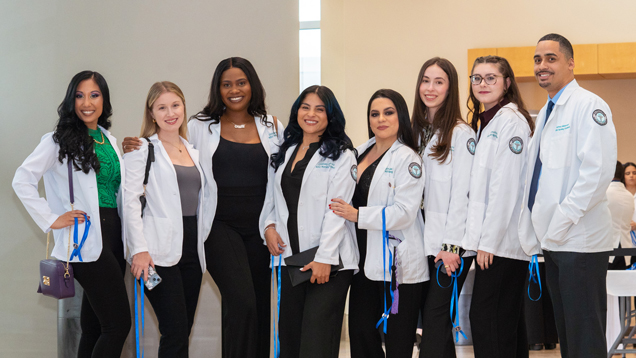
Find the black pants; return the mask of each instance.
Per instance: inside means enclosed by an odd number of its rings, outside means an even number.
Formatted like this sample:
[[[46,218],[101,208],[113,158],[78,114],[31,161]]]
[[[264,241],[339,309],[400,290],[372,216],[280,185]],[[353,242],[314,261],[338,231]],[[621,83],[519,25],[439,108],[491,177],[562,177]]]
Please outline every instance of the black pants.
[[[195,315],[202,279],[202,273],[197,250],[197,216],[192,216],[183,217],[183,246],[181,259],[176,265],[168,267],[160,266],[155,266],[157,274],[162,278],[162,282],[151,291],[145,291],[157,317],[159,329],[161,336],[158,355],[159,358],[188,358],[189,338]]]
[[[126,289],[123,278],[125,267],[124,252],[121,234],[121,222],[116,208],[107,208],[99,207],[102,242],[103,248],[97,261],[84,263],[72,263],[75,277],[85,291],[82,300],[80,323],[82,331],[78,352],[78,358],[116,358],[120,357],[124,344],[131,327],[131,314]]]
[[[292,287],[287,267],[283,266],[281,270],[281,303],[279,324],[281,349],[280,358],[337,358],[339,354],[340,339],[347,293],[353,276],[353,270],[347,270],[339,271],[335,277],[330,277],[329,282],[322,284],[313,284],[309,281]]]
[[[379,331],[383,326],[376,328],[376,324],[380,319],[384,310],[384,282],[371,280],[366,277],[363,268],[353,278],[350,291],[349,304],[349,327],[351,358],[374,358],[386,357],[382,347],[382,339]],[[429,281],[421,283],[399,285],[399,301],[397,314],[390,314],[388,321],[387,333],[384,337],[387,358],[410,358],[413,353],[421,295],[428,289]],[[386,299],[388,308],[392,303],[387,282]]]
[[[470,319],[475,358],[500,358],[529,357],[527,335],[523,318],[523,298],[528,262],[495,256],[492,263],[487,270],[483,270],[477,265],[476,270],[471,306],[469,315]]]
[[[541,298],[536,301],[531,301],[527,294],[527,289],[524,290],[524,313],[527,330],[528,345],[539,344],[554,344],[558,343],[558,338],[553,308],[550,294],[547,287],[545,269],[545,263],[539,262],[539,273],[543,290],[539,290],[538,284],[534,283],[530,286],[530,293],[533,299],[537,299],[541,293]],[[525,281],[528,282],[528,276]]]
[[[544,251],[547,284],[551,294],[562,357],[567,358],[603,357],[607,356],[606,331],[607,296],[606,289],[606,280],[609,252],[591,253],[560,252]]]
[[[207,268],[218,287],[222,296],[222,315],[223,339],[222,350],[224,358],[238,358],[269,357],[270,327],[270,285],[269,252],[260,236],[257,223],[251,227],[246,228],[240,224],[232,225],[221,221],[215,220],[205,246]]]
[[[420,347],[420,358],[456,358],[454,339],[452,331],[453,327],[450,316],[450,306],[453,289],[450,277],[440,271],[438,279],[435,277],[437,273],[433,256],[428,256],[429,271],[431,278],[427,294],[423,296],[421,307],[422,315],[422,341]],[[458,279],[458,288],[460,293],[467,276],[474,257],[465,257],[463,270]]]

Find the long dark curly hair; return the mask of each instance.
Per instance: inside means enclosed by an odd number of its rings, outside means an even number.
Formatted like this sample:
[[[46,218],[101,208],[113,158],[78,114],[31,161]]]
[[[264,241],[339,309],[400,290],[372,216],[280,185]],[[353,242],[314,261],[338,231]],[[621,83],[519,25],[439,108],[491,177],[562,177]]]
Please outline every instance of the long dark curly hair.
[[[272,155],[272,160],[271,164],[276,170],[284,163],[286,151],[293,145],[302,143],[303,137],[303,131],[298,122],[298,111],[303,101],[308,94],[315,93],[323,102],[325,106],[328,122],[326,129],[320,138],[321,148],[319,154],[325,158],[329,158],[335,161],[339,158],[342,152],[348,149],[355,150],[353,146],[352,142],[345,132],[345,127],[346,123],[344,115],[334,94],[328,87],[324,86],[315,85],[307,88],[301,93],[292,106],[288,124],[284,132],[284,140],[278,152]]]
[[[74,76],[70,82],[64,99],[58,108],[58,112],[59,118],[53,136],[53,141],[59,145],[58,160],[62,163],[64,158],[70,158],[73,162],[75,169],[87,173],[92,169],[98,172],[100,168],[100,164],[94,149],[94,142],[92,138],[88,133],[88,128],[75,112],[75,107],[76,93],[79,83],[85,80],[92,79],[96,82],[102,94],[103,102],[103,109],[97,124],[106,129],[110,128],[111,124],[109,119],[112,114],[112,107],[110,101],[109,89],[106,81],[102,75],[94,71],[82,71]]]

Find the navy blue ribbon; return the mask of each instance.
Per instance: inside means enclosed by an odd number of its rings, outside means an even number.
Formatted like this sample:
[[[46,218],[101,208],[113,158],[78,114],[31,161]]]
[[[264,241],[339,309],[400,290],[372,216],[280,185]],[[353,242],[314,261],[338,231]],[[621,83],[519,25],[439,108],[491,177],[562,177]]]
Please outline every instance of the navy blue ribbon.
[[[281,294],[281,272],[282,254],[278,254],[279,260],[277,268],[277,280],[274,279],[275,268],[274,257],[275,256],[271,255],[272,276],[271,280],[274,287],[274,289],[277,293],[277,303],[276,316],[274,321],[273,319],[274,350],[274,357],[277,358],[280,356],[280,347],[279,330],[277,330],[278,325],[279,321],[280,310]]]
[[[389,315],[390,315],[391,307],[387,308],[386,289],[386,260],[387,252],[388,250],[389,262],[389,267],[393,266],[393,256],[390,249],[386,250],[389,248],[389,237],[388,232],[386,229],[385,206],[382,210],[382,222],[383,244],[383,275],[384,309],[382,316],[376,325],[376,329],[383,323],[383,330],[384,334],[387,334],[387,327]],[[392,276],[390,274],[389,289],[391,300],[393,303],[394,295],[394,291],[391,290],[392,282]]]
[[[451,283],[447,286],[442,286],[439,280],[439,272],[442,265],[437,267],[436,277],[438,285],[442,288],[449,288],[452,284],[453,290],[451,298],[450,313],[450,317],[453,328],[452,330],[455,334],[455,342],[458,342],[459,336],[460,333],[467,341],[467,337],[461,328],[459,324],[459,291],[457,281],[463,271],[464,266],[464,262],[463,258],[460,258],[461,262],[460,268],[454,272],[451,273]]]
[[[542,288],[539,271],[539,265],[537,255],[533,255],[529,264],[529,281],[527,290],[529,299],[533,301],[537,301],[541,298],[542,294]],[[537,299],[533,299],[530,293],[530,287],[532,282],[538,283],[540,291],[540,295]]]
[[[77,256],[80,262],[84,262],[81,255],[81,250],[86,240],[91,225],[90,221],[84,213],[85,222],[85,226],[83,236],[78,246],[78,230],[79,232],[78,217],[74,218],[74,234],[73,236],[74,244],[73,246],[74,248],[71,254],[69,261],[73,260]]]
[[[140,347],[140,342],[143,338],[144,326],[145,326],[144,313],[144,290],[143,271],[142,275],[139,280],[135,279],[134,289],[135,293],[135,328],[136,350],[136,354],[137,358],[144,358],[144,351],[143,342],[141,342],[141,350]],[[137,289],[137,285],[141,286],[140,287],[140,299],[138,296]],[[140,338],[139,321],[141,319],[141,340]]]

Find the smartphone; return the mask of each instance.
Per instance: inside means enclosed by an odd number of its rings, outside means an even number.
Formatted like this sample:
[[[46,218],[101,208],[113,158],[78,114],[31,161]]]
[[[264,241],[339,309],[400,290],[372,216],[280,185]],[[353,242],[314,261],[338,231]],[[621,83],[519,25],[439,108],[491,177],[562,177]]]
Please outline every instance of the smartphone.
[[[155,288],[162,280],[160,276],[155,271],[152,266],[148,266],[148,279],[145,283],[146,288],[150,291],[151,290]]]
[[[436,269],[440,267],[442,265],[443,265],[443,261],[441,260],[439,260],[435,265],[435,267]],[[446,269],[444,266],[442,266],[440,270],[443,274],[447,274]]]

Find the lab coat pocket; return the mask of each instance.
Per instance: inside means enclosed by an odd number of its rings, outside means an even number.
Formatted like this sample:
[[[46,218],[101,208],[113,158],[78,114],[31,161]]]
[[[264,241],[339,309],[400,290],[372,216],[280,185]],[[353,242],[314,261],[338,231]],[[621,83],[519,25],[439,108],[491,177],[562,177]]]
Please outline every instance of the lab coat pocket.
[[[475,156],[478,157],[478,165],[484,168],[492,169],[493,167],[495,155],[497,151],[498,139],[491,134],[487,137],[480,140],[477,146]]]
[[[548,156],[546,167],[554,169],[562,168],[570,165],[571,157],[571,144],[572,136],[569,131],[566,131],[561,134],[555,135],[550,138],[548,148],[546,148]]]
[[[552,242],[559,246],[564,245],[568,241],[569,237],[569,233],[573,226],[573,222],[569,218],[563,214],[561,209],[559,207],[555,210],[547,230],[545,237],[545,242]]]
[[[171,220],[167,218],[162,218],[150,216],[145,216],[143,220],[144,222],[144,237],[145,237],[149,253],[153,255],[163,256],[168,254],[172,247],[173,231]]]

